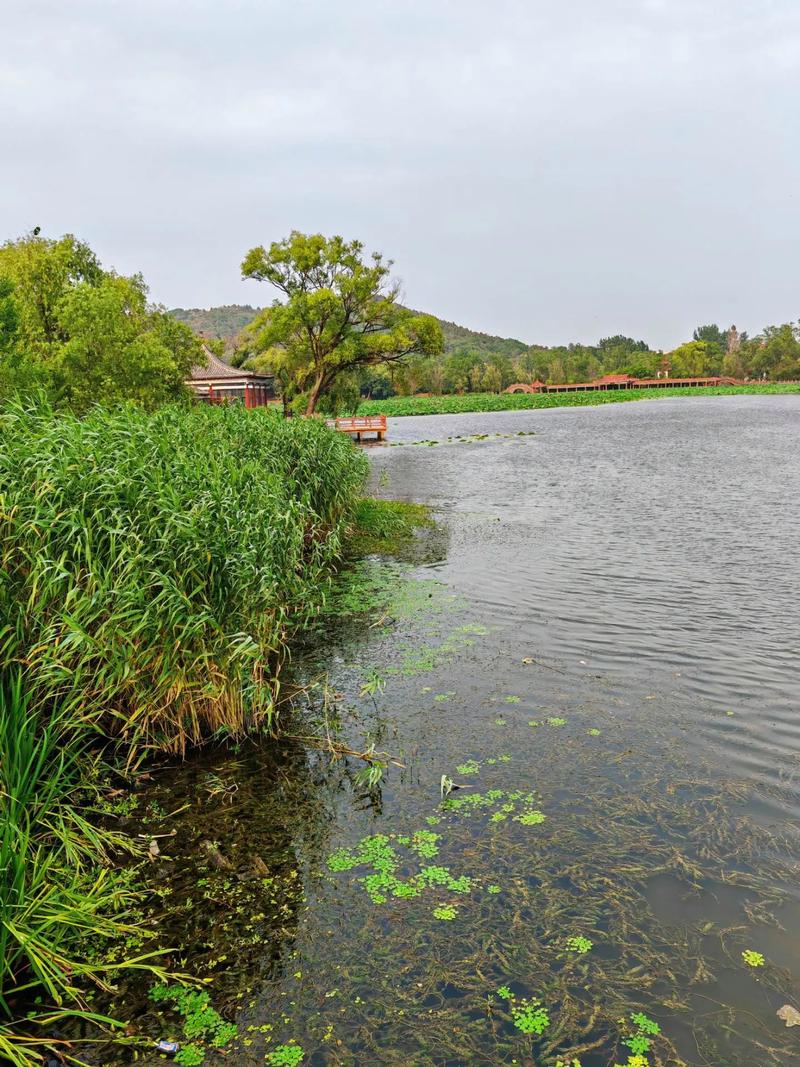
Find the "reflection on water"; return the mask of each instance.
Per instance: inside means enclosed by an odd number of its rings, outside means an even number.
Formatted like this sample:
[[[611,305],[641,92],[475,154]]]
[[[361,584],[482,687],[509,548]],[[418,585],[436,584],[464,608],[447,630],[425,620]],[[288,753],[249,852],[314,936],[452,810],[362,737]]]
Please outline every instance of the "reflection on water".
[[[324,622],[316,650],[295,660],[297,676],[329,683],[312,688],[296,728],[301,732],[341,719],[344,740],[389,751],[401,762],[375,790],[357,776],[358,763],[287,744],[269,751],[209,752],[163,780],[150,797],[162,812],[189,807],[164,823],[179,831],[162,849],[175,893],[164,901],[167,928],[186,945],[185,965],[212,978],[217,1005],[239,1024],[241,1041],[226,1055],[208,1051],[206,1063],[260,1064],[278,1042],[298,1041],[309,1064],[526,1064],[610,1067],[631,1055],[631,1012],[643,1011],[662,1028],[647,1055],[649,1064],[750,1067],[799,1063],[797,1037],[775,1015],[784,1003],[800,1006],[800,903],[798,899],[797,678],[792,665],[800,621],[793,591],[798,512],[800,402],[795,397],[656,401],[615,407],[391,420],[390,447],[372,449],[375,486],[389,496],[430,502],[444,515],[448,540],[438,538],[431,562],[411,572],[362,568],[344,586],[371,600],[374,611],[348,625]],[[516,1029],[501,986],[520,998],[540,998],[550,1022],[539,1037]],[[401,894],[364,878],[379,873],[388,848]],[[214,870],[202,848],[208,839],[232,860],[232,870]],[[441,803],[442,774],[462,785],[458,807]],[[474,439],[429,448],[410,444],[459,434]],[[750,970],[741,959],[745,948],[764,953],[765,966]],[[427,859],[413,852],[421,829],[432,836]],[[151,1014],[138,1020],[145,1032],[159,1033],[165,1022]],[[568,949],[575,936],[593,945],[585,954]],[[256,855],[270,871],[253,878]]]

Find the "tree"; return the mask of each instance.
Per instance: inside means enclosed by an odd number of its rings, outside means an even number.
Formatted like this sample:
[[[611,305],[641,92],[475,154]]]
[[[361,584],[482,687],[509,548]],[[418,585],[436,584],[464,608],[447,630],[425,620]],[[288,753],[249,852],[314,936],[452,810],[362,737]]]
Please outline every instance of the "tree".
[[[242,264],[242,276],[272,284],[284,297],[259,314],[252,327],[256,352],[277,372],[293,395],[306,394],[306,414],[314,414],[321,395],[330,389],[339,376],[365,366],[399,364],[410,355],[440,353],[444,347],[441,327],[434,317],[414,314],[398,304],[399,286],[389,280],[391,264],[376,253],[365,263],[361,241],[346,242],[340,236],[305,235],[295,231],[285,240],[249,250]]]
[[[725,351],[727,344],[727,334],[721,330],[717,324],[708,324],[697,328],[693,332],[693,340],[707,343],[713,350],[721,353]]]
[[[13,295],[14,291],[14,283],[8,278],[0,277],[0,356],[10,351],[16,339],[19,323],[18,309]]]
[[[0,273],[13,281],[18,318],[18,344],[27,354],[45,362],[56,354],[60,346],[67,338],[59,317],[60,302],[72,287],[80,283],[97,284],[103,275],[99,262],[89,246],[68,234],[57,240],[30,234],[16,241],[8,241],[0,247]]]
[[[481,380],[481,387],[485,392],[498,393],[501,391],[503,383],[502,373],[496,363],[488,363],[484,365]]]
[[[0,338],[4,333],[7,301],[12,301],[15,326],[12,340],[5,353],[0,339],[0,386],[3,393],[43,388],[56,400],[78,411],[85,411],[91,404],[131,400],[148,408],[187,394],[183,383],[193,365],[204,362],[201,344],[189,327],[148,302],[146,285],[138,274],[128,278],[103,270],[90,247],[69,234],[55,241],[34,233],[0,246],[0,275],[10,280],[0,291]]]
[[[716,375],[721,370],[722,351],[708,342],[700,340],[693,340],[684,343],[668,354],[672,377],[692,377]]]
[[[800,378],[800,327],[792,323],[787,323],[782,325],[767,327],[760,336],[749,342],[751,371],[757,376],[764,376],[778,380]]]
[[[129,399],[149,409],[179,397],[184,393],[184,382],[194,365],[203,361],[200,343],[188,327],[147,303],[147,289],[139,275],[129,278],[108,274],[97,285],[79,284],[67,293],[60,304],[58,319],[68,338],[61,348],[55,364],[60,376],[66,400],[74,410],[84,411],[94,403],[109,404]]]

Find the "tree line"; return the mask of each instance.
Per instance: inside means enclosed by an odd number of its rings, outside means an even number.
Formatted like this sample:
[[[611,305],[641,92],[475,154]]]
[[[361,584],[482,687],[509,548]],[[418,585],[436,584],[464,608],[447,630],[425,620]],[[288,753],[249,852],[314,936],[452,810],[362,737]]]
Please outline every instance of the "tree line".
[[[205,341],[237,365],[273,374],[286,409],[306,414],[355,409],[363,396],[381,399],[394,395],[498,393],[514,382],[558,384],[592,380],[614,372],[650,379],[667,366],[670,377],[727,376],[744,380],[800,380],[800,322],[767,327],[756,336],[710,324],[698,327],[691,338],[666,354],[623,334],[602,338],[595,346],[577,343],[548,347],[474,333],[402,306],[398,284],[391,277],[392,263],[377,253],[367,255],[361,242],[293,232],[284,240],[250,249],[241,265],[242,277],[268,283],[278,295],[243,328],[231,353],[221,342]],[[82,413],[94,404],[132,401],[148,409],[189,396],[184,384],[194,366],[205,361],[202,342],[190,327],[150,300],[142,275],[123,276],[103,268],[89,246],[71,235],[49,240],[36,231],[0,246],[0,396],[43,389],[54,403]]]
[[[691,338],[670,351],[653,350],[645,341],[621,335],[603,338],[595,346],[577,343],[549,347],[534,345],[517,355],[482,351],[467,343],[453,347],[440,358],[414,359],[390,376],[372,374],[361,379],[361,393],[377,398],[418,393],[445,394],[479,392],[499,392],[514,382],[558,384],[591,381],[608,374],[624,374],[643,379],[657,377],[666,364],[670,377],[726,376],[742,380],[767,380],[780,381],[800,379],[800,322],[769,326],[753,338],[733,326],[726,330],[713,323],[696,328]]]

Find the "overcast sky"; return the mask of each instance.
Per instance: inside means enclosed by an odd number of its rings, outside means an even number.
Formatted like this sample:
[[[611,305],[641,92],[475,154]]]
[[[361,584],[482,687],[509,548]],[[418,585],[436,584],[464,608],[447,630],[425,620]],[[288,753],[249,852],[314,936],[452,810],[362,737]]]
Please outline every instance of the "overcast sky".
[[[800,4],[790,0],[134,0],[1,0],[0,37],[0,238],[14,237],[39,224],[48,236],[72,231],[93,245],[107,267],[144,273],[154,299],[173,307],[270,301],[266,287],[240,280],[239,263],[250,246],[281,238],[293,229],[356,237],[394,259],[408,304],[477,329],[541,343],[587,341],[621,331],[669,348],[708,320],[751,330],[800,317]]]

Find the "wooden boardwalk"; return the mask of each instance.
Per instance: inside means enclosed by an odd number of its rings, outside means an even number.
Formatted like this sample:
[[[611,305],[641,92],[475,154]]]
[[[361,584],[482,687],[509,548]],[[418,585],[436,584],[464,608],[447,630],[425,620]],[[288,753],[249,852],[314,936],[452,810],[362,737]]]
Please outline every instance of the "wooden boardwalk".
[[[370,416],[360,416],[340,417],[335,419],[335,428],[340,431],[348,433],[360,441],[363,434],[374,433],[377,440],[382,441],[387,431],[387,419],[385,415],[372,415]]]

